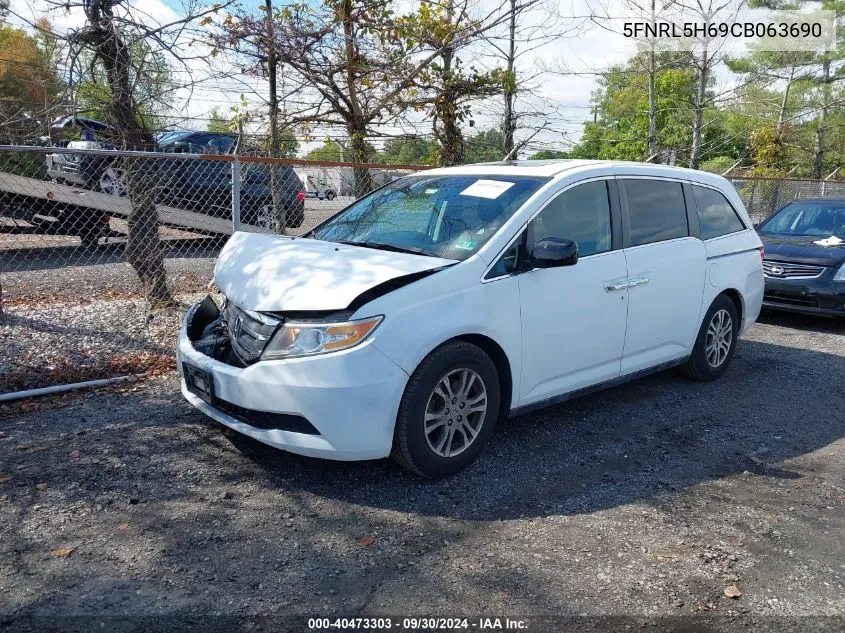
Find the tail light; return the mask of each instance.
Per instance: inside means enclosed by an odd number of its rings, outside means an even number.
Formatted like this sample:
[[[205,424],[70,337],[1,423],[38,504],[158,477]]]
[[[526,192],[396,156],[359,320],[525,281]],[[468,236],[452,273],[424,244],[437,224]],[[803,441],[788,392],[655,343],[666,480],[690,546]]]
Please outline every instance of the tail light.
[[[760,246],[758,249],[760,254],[761,260],[761,262],[764,258],[764,246]]]
[[[103,215],[100,219],[101,223],[106,224],[108,224],[110,221],[111,220],[111,216],[107,215]]]
[[[297,194],[297,200],[300,202],[304,202],[306,195],[306,193],[304,189],[303,190],[299,190]]]

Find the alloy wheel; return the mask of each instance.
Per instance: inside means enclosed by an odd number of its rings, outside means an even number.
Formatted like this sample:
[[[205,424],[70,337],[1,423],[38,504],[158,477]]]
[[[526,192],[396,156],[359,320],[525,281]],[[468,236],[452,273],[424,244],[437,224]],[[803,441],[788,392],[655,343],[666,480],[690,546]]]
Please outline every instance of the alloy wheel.
[[[441,457],[454,457],[468,448],[478,436],[484,422],[488,399],[487,388],[479,374],[469,368],[461,368],[450,371],[438,381],[429,397],[424,414],[424,431],[428,445],[434,453]]]
[[[732,318],[726,309],[720,309],[714,313],[708,325],[705,342],[705,352],[708,364],[715,369],[721,366],[725,361],[729,355],[733,338],[733,327]]]

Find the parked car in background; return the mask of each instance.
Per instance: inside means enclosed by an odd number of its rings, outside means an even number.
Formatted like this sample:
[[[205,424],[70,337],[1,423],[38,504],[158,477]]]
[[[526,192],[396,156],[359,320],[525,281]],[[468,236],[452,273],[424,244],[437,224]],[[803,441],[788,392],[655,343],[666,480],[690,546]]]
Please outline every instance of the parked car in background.
[[[784,206],[758,225],[757,229],[765,248],[764,268],[765,284],[764,307],[786,311],[829,316],[845,316],[845,198],[797,199]]]
[[[191,404],[222,424],[270,445],[304,455],[346,460],[394,457],[408,469],[427,477],[448,476],[471,463],[491,438],[499,420],[676,365],[696,380],[715,380],[728,369],[741,333],[757,319],[763,296],[762,247],[737,192],[725,179],[708,173],[655,165],[568,160],[515,162],[436,169],[401,178],[359,200],[300,238],[237,232],[219,254],[214,279],[223,296],[219,303],[208,297],[188,310],[176,349],[182,392]]]
[[[227,161],[150,159],[150,167],[157,167],[156,183],[159,187],[161,202],[220,217],[231,218],[232,200],[231,163]],[[128,194],[125,169],[120,156],[55,153],[46,157],[48,175],[55,180],[120,197]],[[242,168],[240,208],[242,222],[272,229],[275,223],[268,165],[249,163]],[[228,154],[233,152],[237,137],[231,134],[190,131],[164,132],[156,136],[156,151],[173,153]],[[290,166],[283,164],[275,167],[281,172],[281,201],[285,206],[287,227],[299,227],[304,219],[304,188]],[[115,129],[94,120],[75,117],[74,123],[89,139],[69,141],[66,146],[72,149],[114,150],[116,146],[113,140],[104,137],[114,136]],[[69,126],[65,117],[55,125]]]
[[[114,165],[114,158],[108,156],[60,153],[53,153],[46,156],[46,165],[48,176],[55,181],[83,187],[111,195],[120,196],[125,195],[125,186],[122,175],[122,170]],[[50,126],[50,138],[56,145],[73,149],[92,150],[114,150],[116,146],[117,130],[111,126],[97,120],[78,116],[68,115],[57,118]],[[68,141],[69,136],[76,137]]]
[[[318,180],[312,176],[308,175],[304,180],[306,195],[309,198],[314,198],[331,201],[337,196],[337,192],[334,187],[325,183],[318,182]]]
[[[209,159],[205,160],[165,160],[162,169],[163,201],[176,206],[189,208],[220,217],[231,217],[232,201],[231,162]],[[274,228],[273,201],[270,185],[270,166],[262,163],[242,163],[240,195],[240,219],[244,223],[270,229]],[[163,152],[209,154],[231,154],[234,150],[238,138],[231,134],[204,132],[170,132],[158,139],[158,149]],[[280,173],[282,202],[285,206],[287,227],[300,227],[304,219],[304,205],[305,193],[302,183],[288,164],[273,165]]]

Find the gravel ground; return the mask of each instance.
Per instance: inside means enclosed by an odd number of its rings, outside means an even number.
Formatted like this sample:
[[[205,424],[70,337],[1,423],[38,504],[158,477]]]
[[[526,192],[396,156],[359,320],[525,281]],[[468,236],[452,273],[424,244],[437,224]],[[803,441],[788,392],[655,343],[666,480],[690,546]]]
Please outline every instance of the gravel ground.
[[[87,299],[72,300],[64,297],[60,300],[17,303],[9,306],[0,318],[0,393],[164,369],[173,369],[173,355],[181,314],[179,310],[150,310],[145,299],[136,297],[91,300]],[[201,299],[204,292],[177,295],[177,300],[187,305]]]
[[[778,315],[768,316],[745,336],[728,374],[716,383],[699,384],[665,373],[504,423],[491,445],[470,469],[444,482],[421,481],[389,462],[337,463],[300,458],[224,432],[181,400],[172,372],[132,388],[87,394],[60,408],[23,414],[0,422],[0,623],[10,630],[70,630],[308,630],[304,616],[427,615],[474,617],[522,617],[530,630],[842,630],[845,623],[845,391],[845,324]],[[269,616],[272,620],[235,620],[228,617]]]

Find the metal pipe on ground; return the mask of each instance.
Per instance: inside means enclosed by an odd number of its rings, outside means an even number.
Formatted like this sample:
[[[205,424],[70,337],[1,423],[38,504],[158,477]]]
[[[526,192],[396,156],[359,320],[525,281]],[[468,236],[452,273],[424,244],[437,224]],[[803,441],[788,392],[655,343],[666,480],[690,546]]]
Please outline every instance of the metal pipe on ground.
[[[147,374],[135,374],[105,379],[100,379],[47,387],[0,394],[0,403],[12,401],[26,398],[35,397],[76,390],[97,387],[119,382],[125,382],[138,379],[145,376]]]

